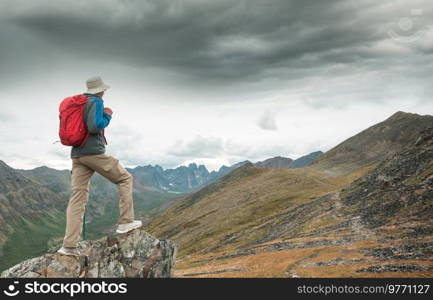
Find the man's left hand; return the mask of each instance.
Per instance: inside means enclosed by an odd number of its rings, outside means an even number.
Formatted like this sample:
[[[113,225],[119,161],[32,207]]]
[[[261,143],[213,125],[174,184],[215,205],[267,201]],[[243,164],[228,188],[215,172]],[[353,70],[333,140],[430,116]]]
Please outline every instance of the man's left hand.
[[[107,107],[104,109],[104,112],[110,115],[113,115],[113,113],[112,109],[111,109]]]

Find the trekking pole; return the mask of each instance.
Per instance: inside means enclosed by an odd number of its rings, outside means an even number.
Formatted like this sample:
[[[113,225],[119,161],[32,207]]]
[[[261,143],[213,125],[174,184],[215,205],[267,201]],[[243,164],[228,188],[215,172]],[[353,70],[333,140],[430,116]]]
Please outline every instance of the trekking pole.
[[[83,219],[83,240],[86,240],[86,216],[84,212]]]

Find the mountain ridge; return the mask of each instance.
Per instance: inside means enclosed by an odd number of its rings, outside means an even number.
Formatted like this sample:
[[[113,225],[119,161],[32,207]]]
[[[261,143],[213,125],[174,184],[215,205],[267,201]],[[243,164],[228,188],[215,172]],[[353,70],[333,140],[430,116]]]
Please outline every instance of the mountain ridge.
[[[70,185],[70,170],[58,170],[46,167],[40,167],[30,170],[14,169],[2,161],[0,167],[0,269],[7,267],[25,257],[40,255],[53,243],[57,245],[63,236],[66,219],[65,214],[71,190]],[[90,182],[89,202],[86,206],[86,223],[92,223],[87,232],[88,237],[98,237],[106,231],[108,226],[112,226],[116,221],[118,213],[118,192],[116,186],[98,174],[94,175]],[[135,206],[137,213],[144,217],[147,212],[175,196],[166,193],[134,190]]]
[[[138,190],[149,191],[163,191],[177,193],[187,193],[195,191],[204,186],[211,183],[227,174],[233,170],[251,161],[246,160],[234,164],[230,166],[223,165],[217,170],[210,171],[203,165],[198,165],[195,163],[191,163],[187,166],[181,166],[174,168],[169,168],[165,169],[159,165],[149,165],[137,166],[133,168],[126,168],[134,177],[134,188]],[[53,187],[57,184],[58,189],[69,190],[69,180],[64,179],[69,176],[70,170],[66,169],[60,170],[45,166],[41,166],[31,169],[13,169],[23,175],[29,177],[33,180],[38,182],[42,180],[41,184],[50,185]],[[256,166],[264,168],[300,168],[309,166],[315,160],[324,153],[320,151],[316,151],[293,160],[289,158],[278,156],[254,163]],[[51,183],[46,182],[47,177],[52,179]],[[4,165],[9,167],[6,163],[2,162]]]
[[[433,117],[398,112],[382,122],[368,128],[344,141],[303,168],[281,168],[284,164],[274,164],[274,168],[260,167],[246,160],[230,167],[223,166],[219,169],[227,173],[211,183],[184,197],[178,199],[145,225],[152,234],[174,240],[179,247],[179,268],[175,275],[181,277],[244,276],[311,277],[344,276],[352,277],[375,276],[432,276],[433,268],[430,264],[433,242],[431,218],[433,181],[433,131],[431,127]],[[3,169],[4,185],[19,191],[21,181],[24,186],[54,193],[56,186],[64,182],[43,178],[37,178],[37,173],[52,172],[48,167],[33,172],[17,171],[0,162],[0,173]],[[178,183],[192,186],[204,181],[190,178],[206,171],[193,163],[165,176],[175,177],[179,174],[190,174]],[[164,174],[164,170],[160,167],[155,171]],[[422,237],[422,243],[416,242],[416,237]],[[230,265],[240,266],[235,271]],[[0,191],[0,198],[6,195]]]
[[[330,173],[342,174],[351,172],[359,168],[376,164],[387,156],[391,155],[403,149],[406,145],[412,141],[412,138],[425,128],[429,127],[433,122],[433,116],[429,115],[420,115],[398,111],[385,120],[376,124],[345,140],[318,158],[311,166],[318,169],[324,170]]]
[[[433,231],[431,222],[433,191],[433,131],[430,127],[430,117],[399,113],[366,130],[362,136],[357,135],[348,139],[349,145],[365,143],[360,147],[354,147],[347,156],[346,147],[337,146],[337,151],[344,149],[343,157],[348,158],[349,164],[342,159],[336,170],[354,166],[350,171],[329,174],[315,164],[303,169],[260,169],[251,164],[247,164],[196,193],[189,196],[151,220],[145,227],[152,233],[169,237],[179,245],[179,266],[176,276],[181,277],[405,277],[432,276]],[[386,138],[387,146],[380,144],[377,148],[377,138],[382,131],[392,136]],[[373,147],[372,155],[365,158],[361,152]],[[389,176],[397,167],[402,171],[395,176]],[[372,139],[365,139],[365,132],[373,134]],[[332,158],[339,158],[335,150],[331,149]],[[409,130],[400,130],[403,124],[409,124]],[[408,210],[406,203],[412,203],[414,210]],[[422,236],[423,240],[419,241],[411,236]],[[414,148],[415,143],[426,146]],[[421,133],[430,130],[430,136]],[[318,161],[319,166],[323,168],[323,162]],[[393,136],[398,132],[404,136]],[[399,227],[403,220],[406,225]],[[395,145],[397,149],[388,146]]]

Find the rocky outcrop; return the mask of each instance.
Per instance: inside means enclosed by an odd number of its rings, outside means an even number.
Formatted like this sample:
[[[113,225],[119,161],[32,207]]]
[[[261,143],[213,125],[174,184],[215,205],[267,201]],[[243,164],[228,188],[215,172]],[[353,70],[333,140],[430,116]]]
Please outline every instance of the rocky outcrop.
[[[37,277],[42,278],[158,278],[169,278],[174,270],[176,253],[176,246],[171,241],[165,240],[158,240],[141,229],[137,229],[126,234],[111,236],[95,241],[89,241],[81,242],[79,247],[81,250],[82,255],[78,257],[74,257],[57,254],[47,254],[43,256],[27,260],[3,272],[0,277],[7,278],[33,278]]]

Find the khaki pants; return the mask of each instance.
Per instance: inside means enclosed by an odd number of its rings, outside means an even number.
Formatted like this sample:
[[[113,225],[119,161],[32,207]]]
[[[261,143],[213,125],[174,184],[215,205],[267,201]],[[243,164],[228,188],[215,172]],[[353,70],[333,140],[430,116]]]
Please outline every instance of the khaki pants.
[[[120,211],[119,224],[129,223],[134,220],[133,195],[133,180],[132,175],[127,172],[121,165],[118,160],[105,154],[83,156],[79,158],[73,158],[72,175],[72,193],[67,210],[67,218],[66,231],[63,243],[63,247],[76,247],[80,239],[82,228],[83,217],[88,199],[89,186],[92,175],[96,172],[118,186],[120,197],[119,205]]]

